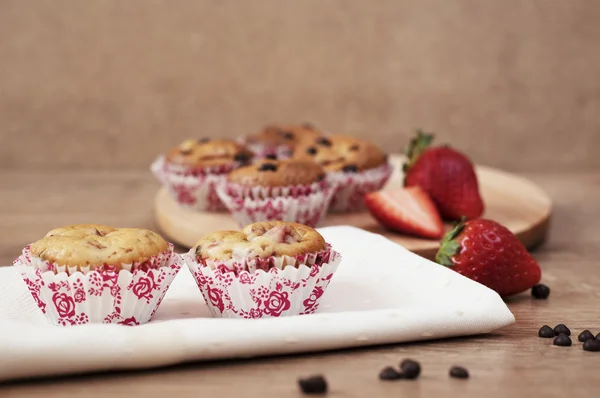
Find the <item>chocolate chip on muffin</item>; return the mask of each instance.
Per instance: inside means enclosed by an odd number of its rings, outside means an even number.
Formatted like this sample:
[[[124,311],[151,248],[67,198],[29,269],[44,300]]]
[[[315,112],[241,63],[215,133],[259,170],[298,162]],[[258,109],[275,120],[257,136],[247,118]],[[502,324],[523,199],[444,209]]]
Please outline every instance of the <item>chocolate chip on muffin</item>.
[[[228,181],[238,184],[246,185],[265,186],[280,186],[303,185],[309,185],[319,181],[324,177],[325,173],[322,167],[315,163],[308,161],[286,160],[263,160],[248,166],[237,169],[231,172],[228,177]]]

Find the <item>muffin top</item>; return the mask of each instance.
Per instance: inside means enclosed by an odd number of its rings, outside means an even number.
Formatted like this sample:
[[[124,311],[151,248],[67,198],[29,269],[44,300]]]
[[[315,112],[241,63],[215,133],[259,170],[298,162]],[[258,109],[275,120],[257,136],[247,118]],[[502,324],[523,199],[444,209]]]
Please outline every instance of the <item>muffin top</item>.
[[[305,123],[300,125],[284,125],[276,124],[268,125],[258,132],[245,137],[245,141],[249,144],[260,144],[272,146],[276,146],[283,145],[293,147],[304,139],[317,137],[321,134],[315,127],[308,123]]]
[[[315,229],[308,226],[296,223],[277,221],[266,221],[248,225],[241,231],[220,231],[212,233],[201,238],[193,248],[199,261],[208,259],[225,261],[234,258],[252,258],[257,257],[262,258],[286,256],[295,257],[303,254],[319,252],[327,248],[325,240]]]
[[[330,171],[359,172],[375,168],[384,164],[387,162],[387,154],[372,143],[352,137],[338,134],[331,134],[333,135],[321,136],[310,140],[306,140],[296,147],[294,152],[293,159],[302,160],[311,160],[321,165],[325,170]]]
[[[247,166],[239,168],[231,172],[228,176],[228,181],[238,184],[250,186],[264,186],[269,187],[299,185],[309,185],[324,179],[325,175],[324,169],[319,165],[311,161],[293,160],[278,160],[264,159]]]
[[[206,139],[195,140],[189,139],[183,142],[178,146],[170,149],[166,155],[166,160],[171,163],[192,167],[205,167],[227,165],[237,162],[244,164],[248,163],[253,157],[253,153],[241,144],[232,140],[212,139]]]
[[[68,225],[67,226],[51,230],[45,237],[30,245],[30,251],[32,255],[45,261],[64,266],[95,266],[129,264],[136,262],[142,262],[169,249],[168,243],[157,233],[145,229],[123,228],[113,228],[108,226],[92,224]]]

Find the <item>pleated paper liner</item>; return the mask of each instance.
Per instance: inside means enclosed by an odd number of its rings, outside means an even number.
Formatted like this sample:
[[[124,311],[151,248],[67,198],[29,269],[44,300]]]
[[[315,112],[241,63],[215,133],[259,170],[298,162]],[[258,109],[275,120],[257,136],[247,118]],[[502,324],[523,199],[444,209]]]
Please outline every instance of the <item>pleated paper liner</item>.
[[[327,179],[338,187],[333,197],[328,211],[337,213],[352,212],[357,212],[365,209],[364,199],[364,195],[370,192],[377,191],[383,188],[391,176],[393,169],[389,163],[376,168],[357,173],[341,172],[328,173]]]

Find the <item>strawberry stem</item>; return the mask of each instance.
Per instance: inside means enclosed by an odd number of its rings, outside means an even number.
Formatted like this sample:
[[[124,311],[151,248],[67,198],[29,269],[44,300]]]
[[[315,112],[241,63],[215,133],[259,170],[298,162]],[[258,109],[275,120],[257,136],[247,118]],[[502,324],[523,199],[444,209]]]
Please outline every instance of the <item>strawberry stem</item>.
[[[434,136],[433,134],[424,133],[421,129],[417,129],[416,132],[417,136],[413,137],[404,152],[408,160],[403,164],[403,171],[405,172],[409,170],[414,164],[418,159],[423,152],[428,148],[433,140]]]
[[[441,246],[436,255],[436,262],[442,265],[449,267],[453,267],[452,257],[460,251],[461,247],[460,243],[456,240],[465,227],[465,217],[463,216],[461,220],[455,223],[452,229],[448,232],[445,235],[441,242]]]

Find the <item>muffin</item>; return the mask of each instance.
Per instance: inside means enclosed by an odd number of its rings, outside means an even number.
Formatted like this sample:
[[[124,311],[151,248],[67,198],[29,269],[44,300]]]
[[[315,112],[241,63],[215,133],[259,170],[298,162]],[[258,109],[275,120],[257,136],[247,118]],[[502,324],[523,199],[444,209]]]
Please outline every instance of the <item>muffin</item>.
[[[156,233],[145,229],[119,228],[93,224],[82,224],[53,229],[41,239],[25,247],[21,256],[14,261],[14,265],[21,274],[37,305],[52,324],[64,326],[91,323],[114,323],[126,325],[137,325],[149,322],[159,306],[171,283],[183,263],[180,256],[173,252],[173,246]]]
[[[302,224],[277,221],[252,223],[240,231],[218,231],[202,237],[190,251],[183,256],[198,285],[212,314],[217,317],[240,318],[256,318],[311,314],[317,310],[319,301],[330,282],[341,260],[341,255],[334,250],[315,229]]]
[[[256,162],[251,165],[239,168],[233,171],[226,177],[225,181],[217,186],[217,194],[224,205],[228,208],[236,222],[242,227],[254,222],[275,220],[293,222],[297,222],[311,226],[316,226],[325,215],[333,194],[335,186],[325,179],[325,173],[322,167],[315,163],[308,161],[263,159]]]
[[[311,160],[324,168],[327,173],[327,179],[337,186],[329,210],[333,212],[352,212],[364,210],[364,194],[381,189],[386,183],[391,175],[392,168],[388,161],[388,155],[373,144],[356,138],[337,134],[331,134],[310,140],[306,140],[296,147],[292,159],[303,161]]]
[[[160,182],[166,187],[170,195],[181,205],[195,210],[208,211],[219,211],[225,209],[216,194],[215,185],[222,180],[231,171],[239,167],[250,163],[253,157],[253,153],[241,144],[231,140],[205,139],[198,140],[186,140],[178,146],[170,149],[167,153],[158,157],[150,168]]]
[[[276,159],[285,159],[290,157],[295,146],[300,142],[306,139],[315,138],[321,134],[315,127],[308,123],[298,125],[269,125],[265,127],[260,131],[256,133],[247,135],[240,141],[253,151],[257,159],[267,158]]]

